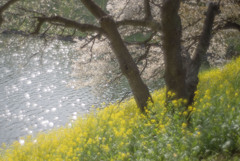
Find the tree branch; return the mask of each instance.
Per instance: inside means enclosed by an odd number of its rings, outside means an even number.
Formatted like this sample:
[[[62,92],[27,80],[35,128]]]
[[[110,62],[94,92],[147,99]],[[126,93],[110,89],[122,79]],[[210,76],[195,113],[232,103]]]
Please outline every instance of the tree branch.
[[[196,68],[200,68],[201,62],[201,60],[204,54],[206,54],[207,51],[209,47],[211,38],[212,37],[212,33],[213,25],[215,17],[219,12],[219,4],[214,3],[210,3],[208,7],[207,13],[206,14],[206,18],[204,22],[203,30],[200,36],[200,40],[196,49],[192,62]]]
[[[147,60],[147,56],[148,57],[151,46],[147,46],[144,54],[138,57],[136,61],[136,64],[140,64],[138,63],[141,62],[143,60]]]
[[[126,0],[128,1],[125,3],[125,5],[118,15],[117,18],[118,18],[123,14],[125,9],[126,9],[129,4],[130,0]]]
[[[220,30],[233,29],[238,30],[240,33],[240,24],[239,24],[235,22],[227,21],[225,24],[221,25],[220,25],[214,30],[216,31]]]
[[[191,27],[195,25],[202,20],[201,19],[200,17],[199,19],[198,19],[195,21],[191,23],[190,23],[182,29],[183,31],[187,29],[189,27]]]
[[[10,0],[2,6],[0,6],[0,14],[1,14],[6,10],[12,5],[16,2],[20,0]]]
[[[126,20],[118,21],[116,23],[118,27],[123,26],[130,25],[128,26],[143,27],[147,27],[155,31],[161,31],[161,24],[153,20],[136,20],[124,19]]]
[[[46,16],[46,15],[40,12],[34,10],[21,7],[19,7],[17,8],[25,12],[36,14],[44,16]]]
[[[83,32],[96,32],[100,34],[103,34],[104,32],[101,28],[90,24],[82,24],[75,21],[71,20],[58,16],[55,16],[51,17],[34,17],[38,19],[38,23],[33,33],[34,34],[38,34],[42,26],[45,22],[52,23],[59,23],[63,26],[68,28],[72,28],[77,29]]]
[[[194,91],[196,90],[198,82],[199,82],[198,77],[199,70],[202,63],[203,56],[205,55],[209,47],[211,38],[212,36],[213,25],[215,17],[219,12],[219,3],[210,3],[207,10],[206,17],[204,23],[203,30],[200,36],[200,40],[195,51],[192,61],[189,63],[189,67],[187,69],[187,73],[186,80],[188,91],[190,95],[190,102],[193,102],[194,95]]]
[[[161,26],[160,23],[157,22],[152,20],[122,20],[124,21],[120,21],[116,22],[117,27],[125,25],[137,26],[144,27],[148,27],[155,31],[159,31],[161,30]],[[106,13],[97,5],[91,0],[81,0],[81,1],[85,6],[97,19],[102,20],[100,19],[109,15]],[[152,15],[151,14],[149,0],[145,0],[146,2],[144,3],[149,3],[145,5],[146,7],[145,9],[147,17],[148,16]]]
[[[91,40],[88,40],[85,44],[81,46],[81,49],[85,47],[90,43],[93,42],[94,45],[94,43],[96,38],[98,38],[99,39],[101,35],[99,34],[93,36],[89,39]],[[92,46],[90,50],[91,52],[92,50]]]
[[[2,16],[2,13],[6,10],[12,5],[16,2],[20,0],[10,0],[2,6],[0,6],[0,27],[1,25],[2,24],[4,20]]]
[[[145,20],[152,20],[151,8],[150,4],[150,0],[144,0],[144,8],[145,16]]]

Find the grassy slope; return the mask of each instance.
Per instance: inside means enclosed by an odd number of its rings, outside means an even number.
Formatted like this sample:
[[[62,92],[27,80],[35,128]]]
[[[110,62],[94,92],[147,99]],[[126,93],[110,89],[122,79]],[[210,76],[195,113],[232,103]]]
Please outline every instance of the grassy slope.
[[[181,104],[184,100],[173,101],[169,106],[175,107],[175,114],[172,116],[168,111],[169,107],[164,107],[164,89],[153,92],[153,97],[155,104],[150,104],[148,115],[146,116],[140,114],[133,100],[130,100],[120,105],[110,105],[102,110],[88,114],[85,118],[79,118],[72,127],[65,127],[53,130],[45,134],[43,133],[38,134],[36,138],[29,137],[25,138],[25,145],[20,145],[17,141],[7,148],[3,145],[0,151],[0,160],[9,161],[21,161],[34,160],[38,161],[45,160],[57,161],[68,160],[70,161],[79,160],[83,161],[102,160],[198,160],[202,158],[209,160],[229,159],[236,160],[240,160],[239,151],[240,153],[240,62],[240,58],[221,69],[214,69],[200,74],[200,81],[194,106],[189,107],[187,111],[181,111]],[[192,119],[192,126],[188,128],[187,127],[183,116],[189,113],[191,113]]]

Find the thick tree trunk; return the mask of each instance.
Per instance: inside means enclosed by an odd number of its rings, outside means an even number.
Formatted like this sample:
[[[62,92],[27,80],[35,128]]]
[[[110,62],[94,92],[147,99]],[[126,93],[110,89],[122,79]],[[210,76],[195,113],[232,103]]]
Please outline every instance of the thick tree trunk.
[[[187,98],[187,94],[185,81],[185,77],[186,75],[183,67],[181,53],[181,21],[178,12],[180,4],[180,0],[165,0],[163,4],[161,15],[162,24],[163,42],[164,59],[165,65],[165,80],[167,88],[167,92],[170,91],[175,93],[177,98]]]
[[[148,88],[144,83],[140,76],[140,73],[137,66],[129,52],[120,35],[117,29],[117,26],[115,22],[112,18],[112,17],[108,15],[91,0],[81,0],[82,2],[94,16],[98,19],[102,29],[103,29],[105,34],[109,40],[113,51],[116,56],[120,66],[121,71],[127,79],[128,81],[138,107],[139,107],[142,112],[145,112],[145,107],[147,107],[147,103],[149,98],[151,98],[151,96]]]
[[[138,106],[141,110],[142,112],[146,111],[143,108],[147,106],[147,102],[150,97],[150,95],[149,91],[147,87],[142,80],[140,76],[140,73],[135,62],[134,61],[122,39],[117,29],[117,27],[114,21],[110,16],[106,16],[106,17],[101,18],[100,22],[101,26],[104,30],[106,32],[107,36],[110,41],[111,46],[116,56],[120,66],[121,71],[126,77],[128,81],[132,91],[135,99]]]
[[[170,91],[175,93],[177,98],[182,98],[187,99],[186,107],[193,103],[194,94],[197,88],[198,82],[198,75],[202,60],[203,57],[206,53],[210,43],[213,24],[215,16],[219,11],[219,4],[213,3],[209,3],[208,10],[206,14],[206,18],[204,24],[203,30],[201,34],[199,42],[193,58],[184,68],[181,53],[181,21],[178,12],[180,4],[180,0],[165,0],[163,4],[161,16],[162,22],[163,43],[163,47],[165,63],[165,80],[167,88],[167,92]]]

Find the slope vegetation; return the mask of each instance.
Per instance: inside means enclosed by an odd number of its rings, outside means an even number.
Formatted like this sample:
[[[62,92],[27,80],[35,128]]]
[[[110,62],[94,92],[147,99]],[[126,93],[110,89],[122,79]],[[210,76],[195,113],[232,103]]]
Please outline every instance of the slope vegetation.
[[[40,133],[35,137],[26,137],[24,144],[16,142],[9,146],[3,145],[0,151],[0,160],[7,161],[23,161],[34,160],[41,161],[49,160],[60,161],[64,160],[75,161],[79,160],[83,161],[104,160],[194,160],[240,160],[240,67],[240,57],[221,68],[207,71],[200,74],[200,82],[195,99],[195,104],[184,111],[181,111],[181,106],[184,100],[177,100],[170,102],[168,107],[165,106],[165,89],[156,90],[153,94],[154,104],[150,104],[147,111],[147,115],[143,115],[139,112],[133,99],[121,104],[112,104],[103,109],[94,110],[85,116],[80,118],[70,127],[64,127],[50,131],[46,133]],[[187,115],[191,115],[191,126],[187,127],[185,119]],[[167,93],[171,96],[175,93]],[[173,106],[174,112],[170,110]]]

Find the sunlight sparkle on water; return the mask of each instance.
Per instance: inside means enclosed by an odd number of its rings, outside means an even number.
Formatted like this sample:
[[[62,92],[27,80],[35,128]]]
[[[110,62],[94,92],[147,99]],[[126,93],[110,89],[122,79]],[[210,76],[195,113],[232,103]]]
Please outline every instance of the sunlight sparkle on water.
[[[25,83],[29,85],[33,83],[31,82],[33,81],[29,80]]]
[[[58,109],[55,108],[52,108],[51,111],[54,112]]]
[[[49,121],[47,120],[45,120],[41,122],[42,126],[47,127],[49,123]]]
[[[30,99],[30,95],[27,93],[24,94],[24,95],[26,99]]]
[[[54,125],[54,123],[53,122],[49,122],[48,126],[49,124],[49,127],[53,127]]]
[[[20,139],[19,141],[20,145],[24,145],[25,141],[26,140]]]
[[[77,116],[72,116],[72,119],[75,120],[77,119]]]

